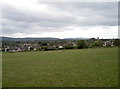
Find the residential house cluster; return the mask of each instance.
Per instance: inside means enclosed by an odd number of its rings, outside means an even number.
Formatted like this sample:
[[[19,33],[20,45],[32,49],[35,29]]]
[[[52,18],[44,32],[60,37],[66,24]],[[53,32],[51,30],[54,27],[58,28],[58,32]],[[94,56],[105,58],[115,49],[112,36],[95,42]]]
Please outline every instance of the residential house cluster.
[[[2,50],[3,48],[3,51],[8,52],[6,51],[12,52],[16,52],[27,51],[31,51],[29,50],[35,51],[39,50],[44,51],[45,50],[44,47],[47,47],[47,49],[61,49],[65,48],[66,45],[69,45],[73,47],[77,45],[74,43],[66,43],[68,44],[63,43],[57,44],[59,43],[55,44],[52,44],[52,45],[48,43],[46,45],[42,45],[35,43],[36,44],[25,43],[23,44],[19,44],[15,46],[8,46],[10,45],[4,46],[0,49]]]
[[[63,48],[67,49],[72,48],[76,48],[77,46],[77,41],[62,41],[64,42],[60,42],[48,43],[50,42],[46,43],[39,43],[41,44],[37,43],[22,43],[24,44],[20,43],[14,46],[7,45],[3,45],[0,49],[1,50],[7,52],[7,51],[11,52],[15,52],[28,51],[32,50],[33,51],[37,51],[38,50],[43,51],[47,49],[48,50],[65,49]],[[103,47],[109,46],[113,46],[113,41],[109,40],[105,41],[101,41]],[[93,39],[90,41],[95,42],[97,41]],[[87,41],[85,41],[89,43],[87,43],[88,45],[91,44]]]

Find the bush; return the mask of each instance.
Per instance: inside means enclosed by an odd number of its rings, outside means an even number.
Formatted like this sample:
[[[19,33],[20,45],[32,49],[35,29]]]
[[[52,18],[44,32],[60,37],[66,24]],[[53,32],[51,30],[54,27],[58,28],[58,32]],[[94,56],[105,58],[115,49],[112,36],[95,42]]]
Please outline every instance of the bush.
[[[101,40],[100,40],[93,42],[94,43],[90,46],[95,47],[99,47],[103,46],[103,44]]]
[[[120,46],[120,40],[119,39],[115,39],[113,44],[115,45],[113,46]]]
[[[32,46],[31,48],[30,46],[30,50],[33,50]]]
[[[41,49],[47,51],[48,49],[48,47],[46,46],[42,46]]]
[[[84,40],[79,40],[77,43],[77,48],[80,49],[87,47],[86,46],[86,44]]]
[[[71,46],[65,46],[65,49],[73,49],[73,47]]]

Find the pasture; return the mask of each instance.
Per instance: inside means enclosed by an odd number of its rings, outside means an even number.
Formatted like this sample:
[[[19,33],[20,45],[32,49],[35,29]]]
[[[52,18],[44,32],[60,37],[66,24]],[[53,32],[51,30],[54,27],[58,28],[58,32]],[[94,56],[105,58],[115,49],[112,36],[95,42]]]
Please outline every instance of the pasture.
[[[69,50],[53,51],[47,51],[27,52],[17,52],[13,53],[3,52],[2,55],[3,61],[2,65],[3,71],[2,70],[3,76],[2,83],[3,87],[114,87],[118,86],[118,48],[112,47],[114,48],[104,48],[84,49]]]

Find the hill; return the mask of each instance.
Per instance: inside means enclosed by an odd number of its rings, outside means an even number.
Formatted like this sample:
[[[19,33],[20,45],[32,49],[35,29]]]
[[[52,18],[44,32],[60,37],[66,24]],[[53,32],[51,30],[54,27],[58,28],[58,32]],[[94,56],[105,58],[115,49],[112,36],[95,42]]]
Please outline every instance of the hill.
[[[7,41],[33,41],[38,40],[36,41],[47,40],[45,41],[50,40],[59,40],[59,38],[52,38],[48,37],[44,38],[16,38],[6,37],[2,37],[1,36],[2,40]]]

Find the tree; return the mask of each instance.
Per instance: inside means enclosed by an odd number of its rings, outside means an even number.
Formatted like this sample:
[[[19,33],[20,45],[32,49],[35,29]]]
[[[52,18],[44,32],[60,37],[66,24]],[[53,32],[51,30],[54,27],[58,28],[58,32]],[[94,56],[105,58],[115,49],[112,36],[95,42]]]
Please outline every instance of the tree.
[[[40,46],[42,42],[40,41],[38,43]]]
[[[93,42],[92,46],[95,47],[99,47],[103,45],[102,40],[98,40],[98,41]]]
[[[31,48],[30,46],[30,50],[33,50],[32,46]]]
[[[42,46],[41,48],[42,50],[47,51],[48,49],[48,47],[46,46]]]
[[[120,40],[119,39],[115,39],[113,43],[115,46],[120,46]]]
[[[80,49],[87,47],[86,46],[86,44],[84,40],[78,40],[77,44],[77,48]]]
[[[65,49],[73,49],[73,46],[69,45],[67,45],[66,44]]]

